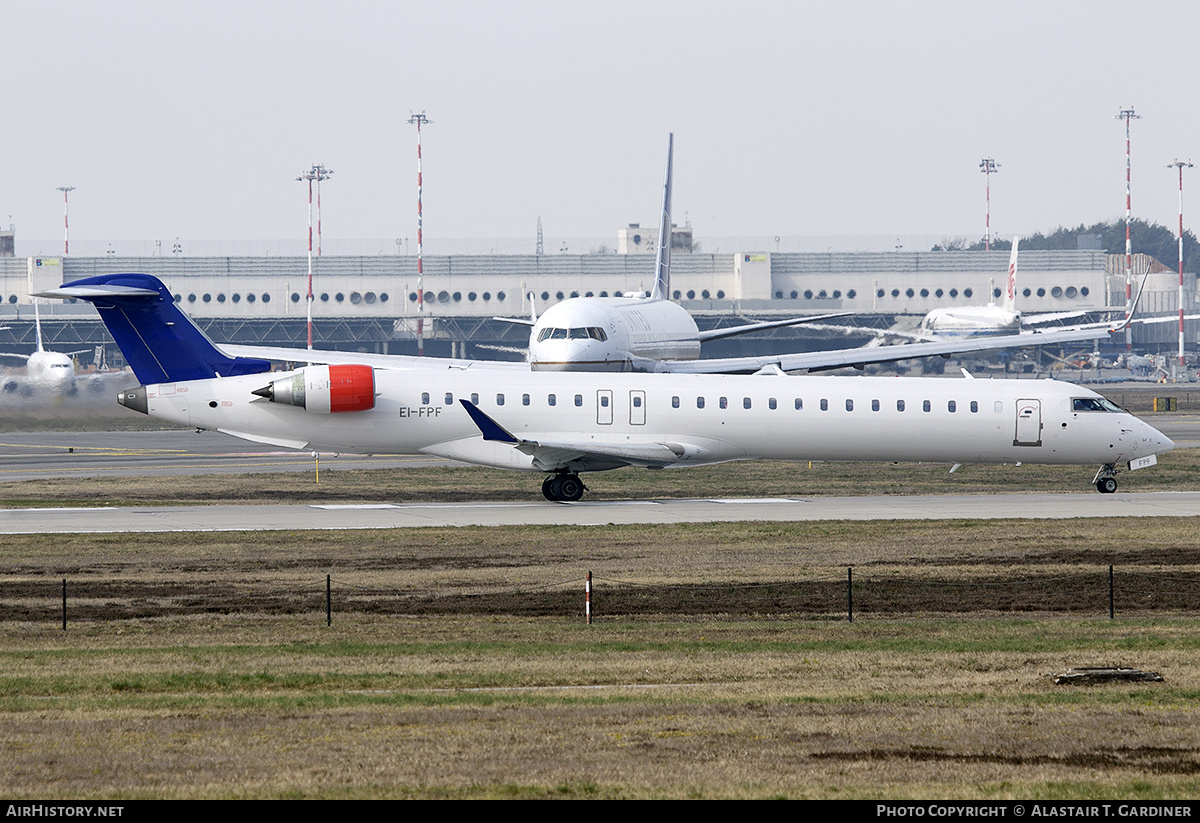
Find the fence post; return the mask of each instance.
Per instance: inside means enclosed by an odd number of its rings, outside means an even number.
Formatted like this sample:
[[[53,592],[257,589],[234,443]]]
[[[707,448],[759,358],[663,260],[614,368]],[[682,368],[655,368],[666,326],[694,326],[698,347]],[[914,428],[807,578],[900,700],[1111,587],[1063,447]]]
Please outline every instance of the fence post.
[[[327,626],[331,626],[331,575],[327,573],[326,588],[326,606]]]
[[[1110,620],[1114,620],[1114,580],[1113,565],[1110,563],[1108,576],[1109,614]]]
[[[592,588],[592,573],[589,569],[586,576],[585,589],[585,612],[587,625],[591,625],[592,621],[592,610],[591,606]]]
[[[67,631],[67,582],[66,578],[63,578],[62,583],[62,630]]]
[[[847,595],[848,617],[848,622],[853,622],[853,609],[852,586],[852,567],[848,567],[847,572]]]

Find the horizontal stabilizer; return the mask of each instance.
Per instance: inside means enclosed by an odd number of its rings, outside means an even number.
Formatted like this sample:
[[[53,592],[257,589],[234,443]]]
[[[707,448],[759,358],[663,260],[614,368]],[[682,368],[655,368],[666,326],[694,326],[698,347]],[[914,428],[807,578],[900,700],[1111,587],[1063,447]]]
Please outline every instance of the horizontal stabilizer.
[[[259,373],[270,371],[270,362],[257,358],[231,357],[220,351],[175,303],[171,293],[160,280],[149,275],[134,273],[102,275],[78,280],[42,294],[46,296],[81,299],[92,303],[142,385],[197,380]]]

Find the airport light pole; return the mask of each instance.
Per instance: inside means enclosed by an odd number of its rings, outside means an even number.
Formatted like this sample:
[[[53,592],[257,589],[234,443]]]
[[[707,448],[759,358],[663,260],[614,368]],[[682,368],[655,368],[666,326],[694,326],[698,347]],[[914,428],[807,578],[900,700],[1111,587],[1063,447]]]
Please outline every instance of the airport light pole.
[[[424,300],[423,277],[423,208],[422,203],[423,185],[421,139],[421,126],[431,122],[423,112],[411,116],[408,123],[417,125],[417,217],[418,221],[417,234],[417,280],[418,308],[417,331],[418,356],[424,356]]]
[[[1132,309],[1132,260],[1130,224],[1131,220],[1131,164],[1130,141],[1130,124],[1132,119],[1141,119],[1132,108],[1121,110],[1115,118],[1125,120],[1126,144],[1126,263],[1125,271],[1126,277],[1126,319],[1130,316]],[[1125,330],[1126,340],[1126,350],[1132,350],[1132,336],[1131,329],[1128,325]]]
[[[1000,165],[995,162],[993,158],[983,158],[980,163],[980,171],[985,174],[986,182],[985,221],[985,250],[990,252],[990,175],[998,170]]]
[[[72,186],[63,186],[56,189],[63,192],[64,202],[64,257],[69,253],[69,220],[68,197],[68,193],[76,188]]]
[[[1168,168],[1177,168],[1178,172],[1178,270],[1179,274],[1178,293],[1178,311],[1179,315],[1178,334],[1178,373],[1177,377],[1182,376],[1184,369],[1185,343],[1184,326],[1184,284],[1183,253],[1184,241],[1183,212],[1183,180],[1182,173],[1183,169],[1193,167],[1192,162],[1175,159],[1172,163],[1168,164]]]
[[[316,178],[315,167],[305,172],[296,178],[297,181],[306,181],[308,185],[308,284],[306,305],[307,309],[307,347],[310,351],[313,347],[312,320],[313,290],[312,286],[313,276],[313,182]]]
[[[322,250],[321,211],[321,200],[320,187],[321,181],[328,179],[334,171],[326,169],[322,164],[314,164],[310,172],[315,175],[316,184],[317,244],[317,256],[321,256]]]

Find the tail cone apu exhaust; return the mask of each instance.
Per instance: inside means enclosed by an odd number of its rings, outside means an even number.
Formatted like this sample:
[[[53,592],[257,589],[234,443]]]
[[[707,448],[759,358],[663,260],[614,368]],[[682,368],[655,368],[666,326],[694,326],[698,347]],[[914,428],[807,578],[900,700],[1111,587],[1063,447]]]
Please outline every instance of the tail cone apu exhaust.
[[[323,414],[364,411],[372,409],[375,403],[374,370],[368,366],[348,364],[322,366],[309,366],[287,376],[271,381],[267,386],[251,391],[254,395],[276,404],[296,406],[310,412]]]
[[[148,414],[147,392],[145,386],[140,386],[136,388],[125,390],[119,393],[117,397],[117,401],[120,405],[143,414]]]

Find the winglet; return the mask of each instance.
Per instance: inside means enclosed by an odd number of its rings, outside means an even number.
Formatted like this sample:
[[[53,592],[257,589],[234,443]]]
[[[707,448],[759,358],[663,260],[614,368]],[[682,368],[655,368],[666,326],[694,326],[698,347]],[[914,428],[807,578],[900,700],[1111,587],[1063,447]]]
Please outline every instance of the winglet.
[[[652,299],[668,299],[669,293],[671,237],[671,220],[670,215],[671,205],[673,154],[673,133],[669,133],[668,159],[660,224],[658,249],[655,272],[655,280],[653,290],[651,295]]]
[[[466,410],[482,434],[485,441],[493,441],[509,443],[516,443],[521,442],[476,406],[476,405],[464,399],[460,399],[460,403]]]
[[[1150,272],[1148,269],[1143,278],[1137,293],[1131,305],[1129,312],[1124,318],[1123,322],[1109,329],[1109,334],[1124,330],[1133,320]]]

